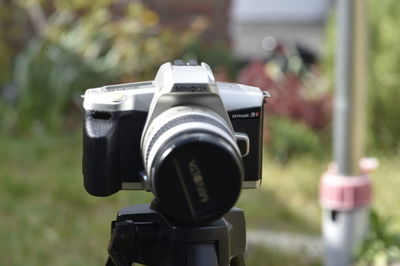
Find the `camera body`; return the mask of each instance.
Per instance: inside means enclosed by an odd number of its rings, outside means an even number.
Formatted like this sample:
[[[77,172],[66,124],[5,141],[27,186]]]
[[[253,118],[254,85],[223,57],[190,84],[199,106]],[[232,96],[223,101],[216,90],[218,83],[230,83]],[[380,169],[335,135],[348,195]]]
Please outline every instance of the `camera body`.
[[[222,148],[228,145],[231,153],[240,155],[239,164],[243,166],[240,188],[256,188],[260,185],[262,175],[263,107],[265,95],[259,88],[234,83],[216,82],[209,66],[204,63],[198,64],[192,61],[187,64],[176,60],[175,64],[167,63],[162,65],[153,81],[139,82],[106,86],[86,90],[84,97],[83,164],[84,186],[89,193],[96,196],[108,196],[120,190],[143,190],[153,191],[158,184],[150,177],[158,171],[155,166],[164,160],[171,149],[180,145],[173,143],[163,149],[173,134],[180,138],[179,143],[188,143],[191,132],[206,130],[211,134],[218,134]],[[202,184],[202,176],[195,160],[191,159],[188,163],[188,175],[193,176],[200,201],[207,201],[208,195]],[[209,143],[206,136],[199,134],[192,138]],[[215,165],[222,164],[228,159],[213,158]],[[162,186],[168,186],[168,180],[164,180]],[[229,177],[222,182],[230,182]],[[181,155],[183,161],[187,156]],[[221,170],[220,176],[225,173]]]

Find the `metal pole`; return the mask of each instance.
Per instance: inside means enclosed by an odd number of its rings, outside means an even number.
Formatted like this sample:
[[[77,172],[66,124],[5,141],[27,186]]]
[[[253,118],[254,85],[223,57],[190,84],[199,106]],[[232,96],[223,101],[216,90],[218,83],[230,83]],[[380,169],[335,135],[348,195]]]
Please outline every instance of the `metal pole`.
[[[370,192],[370,184],[367,177],[360,172],[359,161],[363,155],[365,139],[366,99],[367,34],[366,5],[365,0],[337,0],[337,35],[336,78],[336,86],[334,106],[333,145],[333,155],[336,166],[335,171],[325,175],[322,188],[321,201],[324,209],[323,214],[323,230],[325,249],[325,266],[347,266],[353,264],[355,254],[368,229],[368,224]]]
[[[339,173],[345,175],[354,175],[359,174],[359,161],[363,154],[365,138],[365,127],[366,69],[366,12],[364,0],[338,0],[337,5],[338,22],[336,69],[336,88],[334,108],[334,159],[337,164]]]

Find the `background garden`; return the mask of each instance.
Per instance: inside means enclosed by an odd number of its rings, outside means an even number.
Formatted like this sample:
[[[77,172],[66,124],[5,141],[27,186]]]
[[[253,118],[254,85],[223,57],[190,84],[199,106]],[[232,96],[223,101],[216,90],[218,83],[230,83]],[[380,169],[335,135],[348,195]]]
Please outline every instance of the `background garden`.
[[[326,53],[318,58],[300,47],[280,43],[262,60],[239,60],[232,54],[228,41],[223,38],[213,38],[209,32],[214,26],[207,17],[199,16],[184,27],[169,27],[163,24],[159,14],[137,1],[102,0],[98,1],[68,0],[50,1],[20,0],[14,1],[0,0],[0,265],[99,265],[105,262],[110,222],[120,208],[132,204],[150,202],[151,193],[124,191],[107,198],[93,198],[83,188],[81,169],[82,143],[81,129],[82,121],[81,96],[87,88],[109,84],[153,79],[155,72],[161,63],[179,58],[195,58],[210,64],[217,79],[254,85],[270,92],[272,96],[266,105],[264,137],[263,182],[259,190],[243,191],[237,205],[245,210],[248,229],[295,233],[316,236],[320,234],[321,212],[318,202],[318,188],[319,178],[331,160],[331,134],[335,31],[335,13],[329,14],[326,25]],[[398,163],[400,159],[400,48],[400,3],[395,0],[370,1],[369,6],[368,140],[366,155],[378,157],[381,166],[373,173],[374,197],[371,234],[359,257],[360,266],[375,262],[400,261],[400,207],[400,169]],[[250,244],[247,255],[249,265],[320,265],[320,258],[297,252]]]

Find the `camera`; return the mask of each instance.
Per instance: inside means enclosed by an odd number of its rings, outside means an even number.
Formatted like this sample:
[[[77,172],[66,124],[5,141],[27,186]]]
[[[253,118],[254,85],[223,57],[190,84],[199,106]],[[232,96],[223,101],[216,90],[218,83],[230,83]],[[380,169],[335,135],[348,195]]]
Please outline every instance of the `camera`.
[[[120,190],[142,190],[151,191],[163,212],[182,223],[208,221],[221,216],[234,205],[242,188],[256,188],[261,184],[263,127],[263,106],[267,95],[258,88],[234,83],[216,82],[209,65],[191,60],[187,62],[178,60],[161,65],[153,81],[127,83],[87,89],[84,95],[83,164],[84,186],[89,193],[96,196],[108,196]]]

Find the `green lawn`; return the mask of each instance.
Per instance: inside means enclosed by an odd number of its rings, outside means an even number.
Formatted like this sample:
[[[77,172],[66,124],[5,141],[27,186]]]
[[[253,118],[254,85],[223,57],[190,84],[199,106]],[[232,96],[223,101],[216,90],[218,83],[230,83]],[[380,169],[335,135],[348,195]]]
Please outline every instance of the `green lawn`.
[[[149,202],[152,198],[150,193],[142,192],[123,191],[106,198],[91,197],[83,188],[81,170],[81,141],[79,136],[59,137],[43,137],[33,139],[0,137],[0,240],[0,265],[104,265],[111,221],[120,208],[132,204]],[[248,228],[264,228],[270,230],[280,230],[318,234],[320,225],[320,211],[317,199],[317,192],[319,176],[326,167],[328,161],[309,158],[296,158],[282,166],[266,156],[264,163],[264,175],[262,189],[243,191],[240,199],[237,205],[245,210]],[[381,167],[374,175],[375,195],[375,207],[385,216],[399,216],[400,209],[396,203],[400,202],[400,195],[395,188],[400,187],[399,158],[381,158]],[[279,252],[259,249],[249,251],[249,265],[292,265],[297,260],[295,255],[284,255],[279,261]]]

